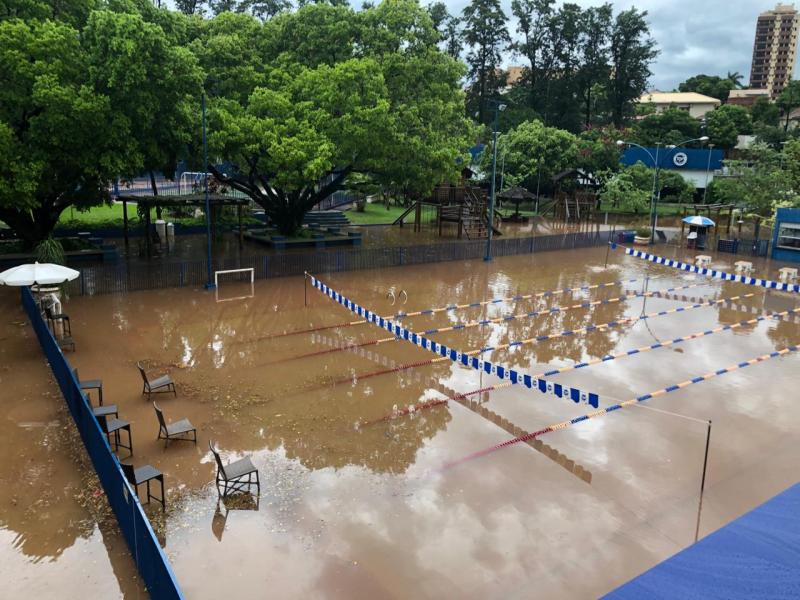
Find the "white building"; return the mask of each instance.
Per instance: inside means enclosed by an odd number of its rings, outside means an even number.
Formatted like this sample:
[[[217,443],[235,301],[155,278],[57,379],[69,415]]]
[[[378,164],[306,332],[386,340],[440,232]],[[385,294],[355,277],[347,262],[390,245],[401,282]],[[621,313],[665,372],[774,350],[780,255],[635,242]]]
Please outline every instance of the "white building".
[[[686,110],[693,117],[698,119],[703,117],[709,112],[718,107],[721,103],[719,99],[692,92],[649,92],[642,95],[637,102],[640,104],[649,104],[654,106],[656,113],[660,113],[671,107]]]

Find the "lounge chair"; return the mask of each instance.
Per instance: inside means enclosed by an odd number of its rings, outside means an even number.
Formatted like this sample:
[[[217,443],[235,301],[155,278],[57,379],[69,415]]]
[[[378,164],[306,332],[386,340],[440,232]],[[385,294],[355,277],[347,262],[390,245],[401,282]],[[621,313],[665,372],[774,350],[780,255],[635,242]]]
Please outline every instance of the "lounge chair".
[[[143,382],[142,394],[147,394],[149,400],[152,393],[167,393],[172,392],[176,397],[176,388],[175,384],[169,375],[164,375],[152,380],[148,379],[146,372],[142,366],[141,362],[137,362],[137,367],[140,372]]]
[[[138,486],[145,483],[147,488],[147,504],[152,499],[162,502],[162,507],[165,508],[164,478],[162,473],[151,465],[146,465],[142,467],[136,468],[132,465],[121,463],[120,464],[128,482],[134,487],[138,495]],[[161,487],[161,498],[151,495],[150,484],[150,480],[159,480]]]
[[[223,485],[222,497],[226,497],[230,492],[236,491],[241,492],[249,491],[250,486],[255,484],[258,493],[260,494],[260,484],[258,471],[249,457],[245,457],[227,465],[224,465],[218,452],[215,448],[213,442],[209,441],[209,447],[215,459],[217,466],[216,486],[219,493],[220,483],[224,484]],[[253,475],[255,475],[255,481],[251,480]]]
[[[172,439],[176,440],[193,441],[196,445],[197,439],[196,428],[192,425],[188,419],[182,419],[176,422],[168,424],[166,422],[163,413],[157,404],[153,401],[153,406],[155,410],[159,424],[159,430],[158,439],[165,439],[165,448]],[[190,433],[192,437],[188,437]]]

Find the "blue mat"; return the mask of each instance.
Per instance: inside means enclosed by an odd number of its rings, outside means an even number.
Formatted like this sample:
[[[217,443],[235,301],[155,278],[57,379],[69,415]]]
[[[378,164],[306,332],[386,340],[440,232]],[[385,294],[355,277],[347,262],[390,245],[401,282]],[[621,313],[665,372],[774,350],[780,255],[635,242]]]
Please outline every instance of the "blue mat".
[[[800,484],[797,484],[719,530],[608,594],[605,598],[618,599],[697,599],[722,598],[733,600],[800,599]]]

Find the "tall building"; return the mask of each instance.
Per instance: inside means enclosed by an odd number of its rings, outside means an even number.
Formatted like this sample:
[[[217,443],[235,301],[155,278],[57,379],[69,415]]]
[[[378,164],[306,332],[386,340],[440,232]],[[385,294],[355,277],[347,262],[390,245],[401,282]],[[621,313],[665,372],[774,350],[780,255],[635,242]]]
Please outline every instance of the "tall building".
[[[757,21],[750,79],[750,88],[769,89],[771,98],[775,101],[792,77],[796,60],[799,22],[798,12],[793,5],[778,4],[775,9],[760,14]]]

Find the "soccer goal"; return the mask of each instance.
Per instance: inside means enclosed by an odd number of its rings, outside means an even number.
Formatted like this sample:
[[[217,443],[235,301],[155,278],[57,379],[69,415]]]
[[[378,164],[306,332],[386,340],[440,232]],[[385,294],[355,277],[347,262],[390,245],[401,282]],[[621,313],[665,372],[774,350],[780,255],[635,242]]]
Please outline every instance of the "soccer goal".
[[[214,275],[215,291],[215,298],[217,302],[229,301],[246,299],[254,297],[254,268],[241,268],[239,269],[231,269],[215,271]],[[239,295],[231,297],[220,297],[220,280],[234,282],[249,281],[250,287],[250,293],[245,295]],[[240,289],[237,285],[237,291]]]

